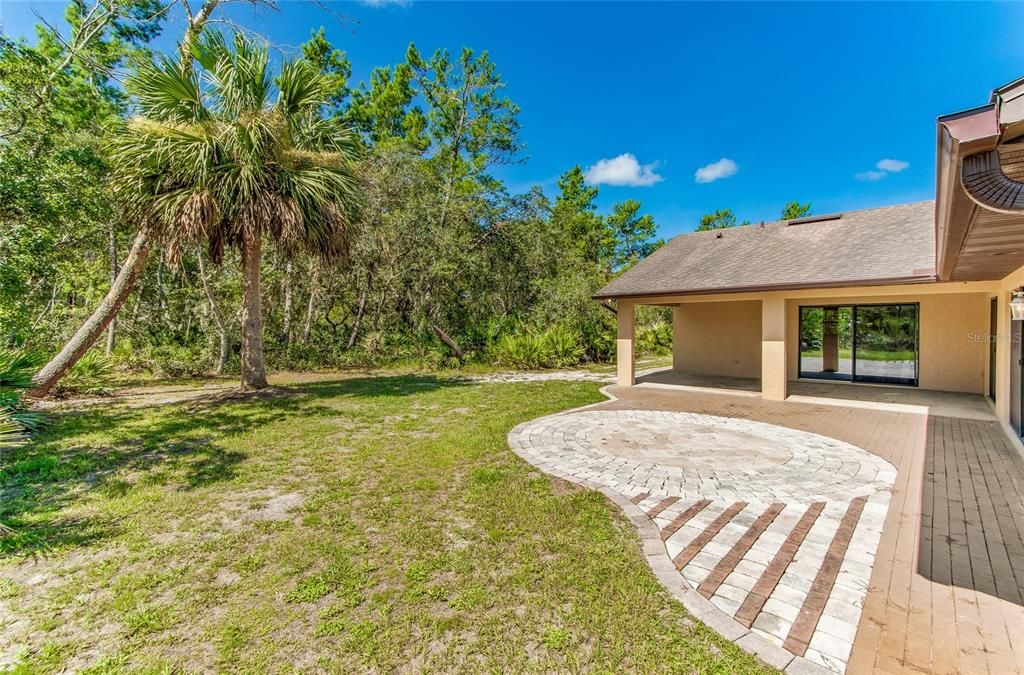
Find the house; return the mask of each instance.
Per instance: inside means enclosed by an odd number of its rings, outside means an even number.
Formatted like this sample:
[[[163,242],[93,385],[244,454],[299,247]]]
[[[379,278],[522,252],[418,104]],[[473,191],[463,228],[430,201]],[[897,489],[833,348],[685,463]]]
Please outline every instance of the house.
[[[680,235],[602,289],[594,298],[617,304],[618,385],[631,386],[636,382],[633,347],[635,306],[644,304],[673,308],[673,371],[682,376],[757,381],[764,400],[785,400],[792,382],[806,380],[886,385],[986,395],[993,401],[998,417],[1021,434],[1021,321],[1010,318],[1017,311],[1024,319],[1024,294],[1014,295],[1024,284],[1024,78],[995,90],[988,105],[938,118],[936,200]]]

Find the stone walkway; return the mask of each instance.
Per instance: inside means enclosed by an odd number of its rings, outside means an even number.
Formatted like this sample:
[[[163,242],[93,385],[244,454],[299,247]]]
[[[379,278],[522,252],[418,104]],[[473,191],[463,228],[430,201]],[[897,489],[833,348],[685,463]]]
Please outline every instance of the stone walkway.
[[[853,445],[820,435],[752,420],[686,412],[592,409],[538,419],[515,428],[509,435],[510,446],[525,459],[547,472],[617,494],[639,508],[658,530],[656,542],[676,573],[744,634],[752,632],[777,650],[761,649],[761,655],[774,665],[812,668],[812,664],[835,671],[844,671],[858,625],[897,470],[886,461]]]

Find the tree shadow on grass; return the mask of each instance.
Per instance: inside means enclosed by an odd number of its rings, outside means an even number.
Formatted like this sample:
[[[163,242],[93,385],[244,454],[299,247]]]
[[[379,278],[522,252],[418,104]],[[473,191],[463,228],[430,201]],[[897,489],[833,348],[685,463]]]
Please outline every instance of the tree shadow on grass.
[[[94,494],[116,497],[128,495],[139,481],[167,485],[169,489],[194,490],[234,479],[239,463],[268,449],[257,447],[245,452],[228,450],[221,445],[225,439],[268,424],[296,418],[337,417],[339,407],[319,404],[318,400],[407,396],[471,384],[464,380],[426,375],[345,378],[276,388],[259,392],[217,391],[185,402],[132,408],[114,405],[99,410],[96,406],[55,414],[53,426],[30,443],[12,450],[0,451],[0,521],[16,530],[14,534],[0,537],[0,555],[40,554],[49,549],[86,546],[118,535],[123,530],[117,518],[99,515],[68,514],[66,510]]]

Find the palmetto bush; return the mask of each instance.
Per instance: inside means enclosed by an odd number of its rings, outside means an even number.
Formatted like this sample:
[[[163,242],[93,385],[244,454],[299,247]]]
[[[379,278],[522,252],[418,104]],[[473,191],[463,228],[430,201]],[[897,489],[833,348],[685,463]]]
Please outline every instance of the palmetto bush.
[[[112,364],[110,359],[98,351],[92,350],[83,355],[60,381],[53,390],[59,396],[78,395],[103,396],[109,394],[112,381]]]
[[[13,420],[9,411],[4,410],[0,410],[0,449],[12,447],[20,443],[23,438],[23,431],[21,426]]]
[[[500,366],[524,369],[552,368],[569,367],[579,364],[585,352],[580,331],[570,327],[557,325],[545,331],[538,333],[527,332],[516,334],[507,334],[498,339],[492,348],[492,359]]]
[[[522,369],[534,369],[544,367],[551,356],[541,336],[526,333],[518,335],[504,335],[498,340],[493,349],[495,363],[501,366]]]
[[[22,402],[22,394],[32,386],[32,376],[40,363],[40,359],[33,354],[21,350],[7,349],[0,349],[0,446],[10,445],[21,439],[24,435],[37,431],[45,425],[45,418],[40,414],[27,410]]]
[[[543,333],[541,337],[543,344],[543,350],[547,359],[546,367],[565,367],[574,366],[580,363],[585,351],[582,341],[581,333],[577,330],[568,326],[556,325]]]
[[[672,342],[672,326],[666,322],[659,321],[646,326],[637,326],[636,347],[638,353],[659,355],[671,352]]]

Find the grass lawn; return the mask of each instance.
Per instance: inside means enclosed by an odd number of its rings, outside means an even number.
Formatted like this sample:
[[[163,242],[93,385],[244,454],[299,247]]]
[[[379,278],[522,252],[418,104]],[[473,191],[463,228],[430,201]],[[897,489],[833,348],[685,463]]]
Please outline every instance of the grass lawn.
[[[770,671],[694,620],[662,590],[642,559],[635,530],[604,497],[538,473],[507,449],[506,434],[515,424],[548,413],[600,400],[599,384],[582,382],[468,384],[448,376],[380,374],[297,384],[270,398],[202,400],[135,408],[111,404],[62,413],[57,424],[31,446],[4,454],[0,463],[0,519],[16,528],[16,535],[0,539],[0,667],[20,672],[231,671],[557,671],[735,673]]]

